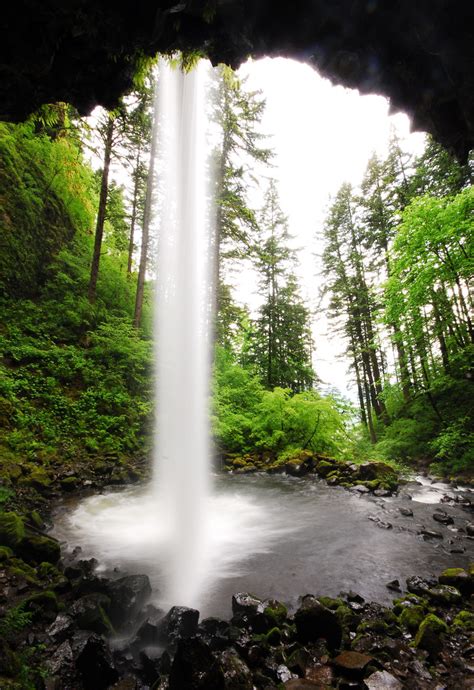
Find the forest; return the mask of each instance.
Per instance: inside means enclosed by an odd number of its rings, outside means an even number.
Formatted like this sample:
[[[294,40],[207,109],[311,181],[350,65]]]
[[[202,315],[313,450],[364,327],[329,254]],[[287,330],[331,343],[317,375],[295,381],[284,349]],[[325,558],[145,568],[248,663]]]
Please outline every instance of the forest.
[[[54,530],[84,504],[99,535],[104,523],[93,510],[125,491],[117,512],[123,515],[149,480],[155,440],[156,392],[154,309],[160,201],[153,195],[157,177],[159,69],[147,63],[115,110],[98,109],[84,118],[68,102],[46,104],[21,123],[0,122],[0,582],[0,686],[17,690],[145,690],[236,690],[298,688],[427,688],[450,672],[456,689],[469,671],[453,660],[472,649],[474,573],[467,565],[474,526],[461,511],[473,510],[468,494],[474,482],[474,316],[472,292],[474,223],[473,158],[463,164],[427,134],[422,154],[409,153],[394,131],[385,157],[372,154],[359,186],[344,183],[328,204],[324,223],[313,230],[322,254],[314,260],[313,301],[304,298],[292,228],[283,210],[271,141],[262,127],[265,97],[224,64],[214,69],[208,117],[217,134],[212,152],[216,219],[210,250],[213,255],[214,317],[209,411],[212,440],[212,469],[229,503],[216,504],[215,522],[224,525],[239,511],[240,546],[255,535],[243,520],[253,518],[269,541],[255,553],[268,557],[276,538],[291,543],[292,530],[318,537],[329,555],[311,566],[332,595],[316,598],[295,589],[307,574],[301,557],[270,561],[257,594],[234,594],[231,624],[210,616],[198,625],[199,611],[176,605],[166,614],[148,601],[156,583],[138,568],[107,561],[107,551],[92,553],[81,536]],[[327,317],[332,338],[343,344],[350,398],[340,393],[314,365],[318,344],[316,323]],[[434,553],[444,571],[440,579],[412,577],[403,595],[398,578],[388,583],[387,553],[403,562],[403,539],[414,539],[427,570]],[[344,541],[335,549],[330,525],[315,523],[307,474],[316,484],[321,509],[334,526],[340,516]],[[426,489],[422,481],[454,487],[436,511],[411,499]],[[370,603],[350,589],[359,586],[359,560],[367,570],[377,568],[372,585],[380,603]],[[260,302],[257,308],[238,299],[237,281],[250,270]],[[291,571],[291,602],[276,601],[271,572]],[[346,590],[336,597],[330,570],[335,557]],[[364,685],[369,675],[387,674],[398,684]],[[396,643],[408,669],[397,680]],[[349,551],[357,536],[374,551]],[[107,639],[118,635],[124,646],[109,649]],[[152,643],[159,646],[161,657],[146,656]],[[256,508],[259,491],[265,497],[261,515]],[[387,608],[387,589],[399,597]],[[263,204],[254,207],[257,187]],[[304,676],[310,685],[294,684]]]

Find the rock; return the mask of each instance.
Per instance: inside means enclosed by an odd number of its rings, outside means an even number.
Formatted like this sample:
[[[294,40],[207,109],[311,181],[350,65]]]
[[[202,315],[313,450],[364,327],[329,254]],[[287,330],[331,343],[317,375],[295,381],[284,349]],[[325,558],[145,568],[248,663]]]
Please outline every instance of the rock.
[[[232,600],[232,611],[234,615],[239,613],[254,614],[263,612],[264,608],[263,601],[251,594],[247,593],[238,593],[233,595]]]
[[[25,535],[25,529],[23,520],[20,516],[13,512],[0,512],[0,544],[10,547],[14,549],[21,543]]]
[[[344,651],[332,660],[333,665],[341,672],[349,677],[361,677],[363,674],[366,667],[374,658],[356,651]]]
[[[449,525],[454,524],[454,519],[444,511],[438,511],[433,514],[433,519],[438,522],[444,525]]]
[[[29,562],[39,564],[44,561],[54,564],[58,563],[61,555],[60,546],[57,540],[45,535],[40,535],[28,534],[22,542],[20,551],[24,559]]]
[[[300,607],[296,612],[294,617],[298,639],[304,643],[315,641],[320,638],[324,638],[330,647],[334,649],[340,646],[342,638],[342,627],[336,615],[329,609],[324,606],[314,597],[310,595],[306,595],[303,599]]]
[[[357,492],[362,494],[366,493],[370,493],[370,490],[365,485],[359,484],[352,487],[351,486],[351,491]]]
[[[198,638],[179,639],[169,677],[169,690],[222,690],[224,683],[224,676],[219,663],[214,657],[208,645]]]
[[[104,639],[95,633],[84,631],[80,631],[73,636],[71,645],[75,659],[75,664],[81,677],[83,690],[104,690],[114,683],[118,680],[118,674],[114,664],[111,652]]]
[[[227,650],[222,653],[220,657],[220,661],[224,679],[224,686],[225,690],[253,690],[253,680],[251,672],[247,665],[238,655],[234,650]]]
[[[399,507],[399,511],[403,516],[408,517],[413,517],[413,510],[403,507]]]
[[[468,594],[472,592],[474,587],[474,582],[467,572],[462,568],[447,568],[438,578],[440,584],[449,585],[455,587],[463,593]]]
[[[61,478],[60,484],[62,489],[67,492],[74,491],[77,487],[79,483],[79,478],[75,476],[69,476],[62,479]]]
[[[435,580],[427,580],[417,576],[414,576],[407,578],[406,583],[408,592],[422,597],[427,595],[429,589],[437,584]]]
[[[423,528],[417,533],[421,535],[422,535],[424,540],[437,539],[443,539],[443,534],[439,532]]]
[[[64,673],[73,666],[73,652],[69,640],[66,640],[58,647],[52,656],[47,662],[46,665],[49,672],[54,675],[60,672]]]
[[[320,460],[316,466],[316,471],[320,477],[325,478],[332,472],[336,469],[336,462],[327,460]]]
[[[414,646],[425,650],[432,656],[437,656],[442,647],[442,637],[448,630],[446,623],[433,614],[430,614],[425,617],[420,626],[414,641]]]
[[[332,686],[334,681],[334,671],[332,667],[328,665],[323,665],[319,664],[306,667],[304,675],[306,679],[310,680],[318,685],[323,686]]]
[[[384,482],[397,483],[397,474],[391,466],[381,462],[369,462],[359,466],[358,473],[359,480],[367,481],[380,480]]]
[[[159,640],[172,646],[176,644],[178,640],[188,638],[196,634],[198,626],[199,615],[199,611],[195,609],[185,607],[173,606],[158,624],[158,636]]]
[[[464,631],[469,632],[474,632],[474,612],[463,610],[458,613],[453,622],[453,628],[458,628]]]
[[[426,611],[424,607],[419,605],[413,604],[415,605],[406,606],[400,614],[399,619],[400,624],[407,628],[411,633],[415,633],[418,629],[425,616]]]
[[[85,630],[89,630],[101,634],[109,635],[115,632],[106,612],[110,609],[110,600],[106,595],[99,593],[95,593],[86,595],[74,601],[69,610],[70,615],[74,618],[79,628]]]
[[[72,618],[68,615],[60,613],[46,631],[49,636],[56,641],[61,641],[67,638],[71,637],[72,632],[75,628],[75,623]]]
[[[427,593],[428,597],[434,602],[442,605],[449,606],[458,602],[461,600],[461,594],[457,588],[447,585],[439,585],[439,586],[429,589]]]
[[[402,690],[403,687],[400,681],[394,676],[386,671],[377,671],[364,680],[364,683],[368,690]]]
[[[386,582],[386,587],[392,591],[401,592],[401,588],[400,583],[398,579],[395,579],[391,581],[387,583]]]
[[[201,621],[199,628],[199,633],[204,641],[208,644],[213,651],[221,651],[229,645],[229,631],[230,627],[228,622],[213,617],[209,617]]]
[[[111,622],[114,627],[119,627],[125,623],[128,623],[139,611],[150,597],[152,592],[150,582],[147,575],[130,575],[108,583],[107,594],[111,602],[109,615]]]
[[[314,681],[307,679],[292,679],[285,682],[284,686],[285,690],[325,690],[326,686]]]
[[[58,601],[54,592],[48,591],[43,591],[29,597],[25,601],[25,610],[33,613],[33,621],[44,621],[50,623],[55,620],[58,609]]]
[[[387,497],[392,495],[392,493],[390,490],[386,489],[375,489],[374,492],[373,492],[376,497]]]

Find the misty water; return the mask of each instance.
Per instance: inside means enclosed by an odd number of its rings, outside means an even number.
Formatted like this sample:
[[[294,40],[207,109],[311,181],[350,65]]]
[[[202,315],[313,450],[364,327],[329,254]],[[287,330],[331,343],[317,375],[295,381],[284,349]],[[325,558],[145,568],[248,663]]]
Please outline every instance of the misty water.
[[[230,616],[231,596],[237,591],[250,591],[262,597],[275,597],[294,607],[299,596],[306,593],[336,595],[342,590],[352,589],[369,599],[387,603],[395,596],[385,585],[396,577],[403,584],[410,575],[431,576],[450,566],[466,567],[473,555],[470,541],[457,532],[469,520],[469,514],[456,502],[440,503],[444,496],[455,498],[473,494],[468,489],[458,490],[442,483],[431,485],[428,480],[410,483],[401,490],[399,496],[380,498],[358,494],[313,478],[299,479],[282,476],[219,476],[214,477],[214,491],[207,504],[209,538],[201,555],[206,577],[190,603],[200,609],[202,615]],[[56,518],[55,535],[70,547],[81,546],[83,558],[97,557],[99,572],[115,577],[131,573],[146,573],[152,581],[154,602],[163,608],[185,601],[167,599],[165,585],[169,555],[168,528],[164,517],[157,527],[155,497],[148,487],[139,486],[91,496],[76,504],[63,504]],[[434,521],[433,514],[438,509],[446,510],[454,519],[454,525],[446,527]],[[444,538],[424,540],[418,533],[422,527],[439,532]],[[382,529],[370,517],[392,524],[392,529]],[[410,507],[414,517],[405,517],[399,512],[402,507]],[[462,544],[466,551],[454,555],[450,550]]]

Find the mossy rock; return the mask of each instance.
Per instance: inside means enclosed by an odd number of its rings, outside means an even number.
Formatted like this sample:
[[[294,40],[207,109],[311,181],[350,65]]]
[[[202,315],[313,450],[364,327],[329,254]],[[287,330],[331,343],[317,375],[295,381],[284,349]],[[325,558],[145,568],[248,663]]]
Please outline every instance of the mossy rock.
[[[248,460],[243,458],[244,457],[238,457],[234,459],[233,459],[231,465],[235,468],[242,468],[247,466]]]
[[[332,472],[336,470],[335,466],[335,462],[330,462],[326,460],[321,460],[317,463],[316,468],[317,472],[321,477],[325,478]]]
[[[414,605],[405,607],[399,617],[399,623],[413,633],[417,631],[419,627],[425,616],[426,611],[422,606],[418,605]]]
[[[375,480],[371,480],[363,482],[363,485],[367,487],[369,490],[374,491],[381,487],[381,480],[379,479],[373,479]]]
[[[75,476],[71,476],[61,479],[60,483],[61,487],[64,491],[74,491],[77,487],[79,483],[79,478]]]
[[[13,556],[13,552],[12,549],[6,546],[0,546],[0,562],[3,562],[8,560]]]
[[[389,626],[385,620],[376,618],[378,619],[375,619],[364,621],[358,626],[357,631],[358,634],[362,634],[368,632],[380,634],[387,634],[389,631]]]
[[[12,558],[8,563],[8,571],[10,575],[25,579],[29,584],[36,585],[38,584],[37,574],[35,569],[20,558]]]
[[[56,595],[54,592],[48,590],[33,595],[25,600],[25,610],[33,614],[33,620],[43,620],[50,621],[54,620],[59,609],[58,602]]]
[[[265,638],[266,642],[271,646],[278,646],[280,643],[282,638],[282,634],[281,630],[277,627],[273,627],[266,633]]]
[[[32,487],[41,493],[48,490],[51,484],[51,480],[48,475],[45,469],[41,467],[33,467],[30,472],[29,476],[24,476],[20,478],[19,483],[22,486],[27,487]]]
[[[319,602],[331,610],[335,610],[342,606],[346,605],[345,604],[344,600],[340,598],[334,598],[326,596],[319,596],[317,598]]]
[[[452,626],[455,630],[457,628],[467,632],[474,632],[474,613],[466,610],[461,610],[456,616],[453,622]]]
[[[428,596],[434,603],[446,606],[450,606],[459,602],[462,598],[459,590],[455,587],[448,585],[441,585],[431,588],[427,593]]]
[[[13,512],[0,512],[0,544],[13,548],[18,547],[24,538],[25,534],[25,529],[23,520],[20,516]]]
[[[435,615],[433,614],[428,614],[421,623],[414,641],[414,646],[426,650],[431,656],[435,656],[441,651],[442,645],[442,641],[444,634],[448,632],[448,627],[445,622]]]
[[[335,609],[335,614],[345,632],[349,630],[354,631],[358,626],[360,622],[360,618],[351,608],[344,603]]]
[[[286,606],[280,602],[275,600],[272,600],[265,606],[264,610],[264,614],[267,618],[272,627],[278,627],[284,624],[287,618],[288,612]]]
[[[448,568],[440,575],[438,579],[441,584],[455,587],[462,592],[469,594],[473,590],[474,579],[469,575],[467,571],[462,568]]]
[[[44,529],[45,525],[43,520],[41,516],[37,510],[33,510],[30,514],[29,518],[33,526],[40,530]]]
[[[45,535],[35,535],[31,534],[26,536],[21,545],[21,552],[26,561],[38,564],[44,562],[55,564],[59,561],[61,554],[59,542]]]

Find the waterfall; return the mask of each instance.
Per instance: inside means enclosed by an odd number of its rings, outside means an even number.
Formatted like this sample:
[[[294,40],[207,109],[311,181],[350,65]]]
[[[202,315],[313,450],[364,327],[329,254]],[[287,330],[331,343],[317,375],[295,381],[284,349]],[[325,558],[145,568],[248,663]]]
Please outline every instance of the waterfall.
[[[202,61],[188,74],[161,60],[158,84],[158,194],[159,216],[155,328],[156,356],[156,438],[154,459],[153,486],[158,507],[158,519],[165,522],[168,538],[165,599],[175,604],[196,605],[205,571],[206,506],[210,489],[209,379],[212,313],[210,246],[212,231],[207,164],[205,94],[206,66]]]

